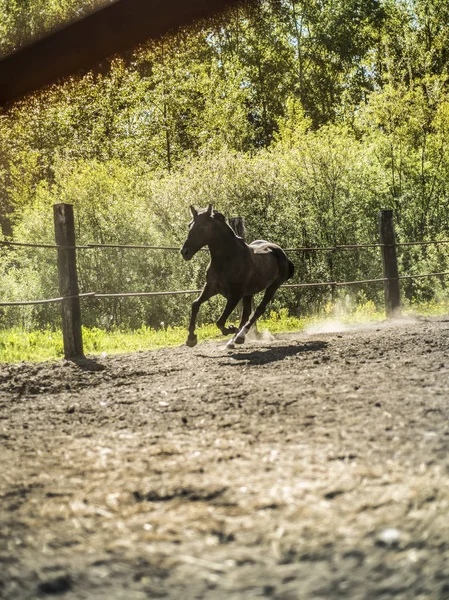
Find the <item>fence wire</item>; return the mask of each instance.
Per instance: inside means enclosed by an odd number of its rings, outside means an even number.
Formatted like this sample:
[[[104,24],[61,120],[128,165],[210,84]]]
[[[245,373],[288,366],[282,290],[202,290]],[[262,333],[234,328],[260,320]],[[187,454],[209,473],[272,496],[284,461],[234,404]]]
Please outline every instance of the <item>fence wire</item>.
[[[195,290],[176,290],[172,291],[140,292],[106,293],[89,292],[77,295],[48,299],[27,301],[7,302],[0,302],[0,306],[8,307],[9,306],[23,306],[56,303],[75,298],[115,298],[138,297],[150,297],[173,296],[187,294],[199,294],[202,290],[199,289]],[[298,284],[285,284],[280,286],[280,289],[290,289],[303,288],[322,287],[326,286],[333,287],[341,287],[371,283],[381,283],[394,280],[397,278],[376,278],[372,279],[351,281],[339,282],[335,281]],[[430,277],[445,276],[449,275],[449,271],[431,273],[399,276],[397,279],[401,280],[410,279],[414,279]]]
[[[94,292],[88,292],[75,295],[54,298],[50,299],[34,300],[28,301],[6,302],[0,302],[0,306],[18,306],[39,305],[62,302],[66,300],[77,298],[93,297],[97,294]]]
[[[105,244],[89,243],[84,245],[66,246],[51,244],[16,242],[5,240],[0,240],[0,246],[11,247],[22,247],[52,249],[66,250],[71,249],[79,250],[100,249],[130,249],[180,251],[181,248],[177,246],[164,246],[128,244]],[[284,249],[285,252],[304,252],[350,250],[354,249],[390,247],[394,244],[370,243],[364,244],[349,244],[329,246],[294,247]],[[447,240],[437,240],[417,242],[397,242],[394,246],[399,247],[449,244],[449,239]]]
[[[38,300],[7,302],[0,302],[0,307],[39,305],[53,303],[58,303],[75,298],[114,298],[172,296],[186,294],[198,294],[202,290],[176,290],[172,291],[142,292],[107,293],[89,292],[77,295]],[[1,240],[0,246],[11,247],[21,247],[65,250],[74,249],[78,250],[99,249],[125,249],[175,251],[179,251],[180,247],[168,246],[136,245],[120,244],[98,244],[90,243],[85,245],[67,246],[62,246],[54,244],[44,244]],[[283,284],[280,289],[297,289],[330,286],[328,287],[340,287],[372,283],[382,283],[390,280],[382,277],[380,278],[341,282],[335,281],[292,284]],[[285,252],[294,253],[320,251],[335,251],[362,248],[382,248],[390,245],[378,243],[369,243],[367,244],[353,244],[318,247],[309,247],[287,248]],[[449,244],[449,240],[435,240],[420,242],[401,242],[394,245],[400,247]],[[398,277],[399,280],[444,276],[449,275],[449,271],[433,273],[404,275]]]

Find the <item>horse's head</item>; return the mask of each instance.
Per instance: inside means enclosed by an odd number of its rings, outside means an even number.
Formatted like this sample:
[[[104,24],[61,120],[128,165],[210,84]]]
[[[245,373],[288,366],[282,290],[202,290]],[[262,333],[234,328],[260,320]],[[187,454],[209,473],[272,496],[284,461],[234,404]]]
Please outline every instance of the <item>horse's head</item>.
[[[189,260],[203,247],[209,243],[211,236],[213,224],[213,213],[212,204],[209,204],[208,209],[198,212],[192,205],[190,208],[193,218],[189,225],[189,232],[186,240],[181,250],[181,254],[185,260]]]

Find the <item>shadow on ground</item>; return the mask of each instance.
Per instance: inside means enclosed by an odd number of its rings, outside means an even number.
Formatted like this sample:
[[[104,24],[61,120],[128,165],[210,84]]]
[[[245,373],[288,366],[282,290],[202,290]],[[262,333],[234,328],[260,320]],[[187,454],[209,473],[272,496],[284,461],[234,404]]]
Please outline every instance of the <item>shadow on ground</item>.
[[[246,350],[243,352],[232,352],[226,357],[238,361],[233,364],[246,363],[254,365],[258,365],[267,364],[283,360],[289,357],[293,357],[302,354],[313,352],[321,351],[327,348],[328,343],[323,341],[312,341],[292,346],[291,344],[282,346],[269,344],[265,346],[260,347],[256,350]]]

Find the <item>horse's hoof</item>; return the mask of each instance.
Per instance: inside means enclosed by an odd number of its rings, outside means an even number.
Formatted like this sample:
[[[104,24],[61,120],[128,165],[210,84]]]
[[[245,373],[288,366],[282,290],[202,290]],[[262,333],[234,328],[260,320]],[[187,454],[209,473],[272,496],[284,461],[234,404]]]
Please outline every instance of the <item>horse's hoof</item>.
[[[228,341],[226,345],[226,349],[230,350],[235,348],[235,344],[233,339],[232,339]]]
[[[193,347],[197,345],[197,336],[195,335],[193,336],[188,338],[186,342],[186,345],[189,347]]]
[[[247,328],[242,328],[242,329],[239,333],[234,339],[234,341],[238,344],[243,344],[245,341],[248,330]]]

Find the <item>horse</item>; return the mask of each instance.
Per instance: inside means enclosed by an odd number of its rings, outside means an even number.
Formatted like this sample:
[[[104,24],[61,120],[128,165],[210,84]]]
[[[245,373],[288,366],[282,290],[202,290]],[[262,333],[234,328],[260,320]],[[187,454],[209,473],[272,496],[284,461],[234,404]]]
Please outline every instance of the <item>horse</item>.
[[[216,323],[223,335],[234,334],[227,344],[227,348],[234,348],[236,344],[243,344],[250,329],[262,314],[280,286],[294,275],[294,266],[280,246],[263,240],[257,240],[248,244],[232,230],[221,213],[214,210],[211,203],[206,210],[197,211],[194,206],[189,206],[193,218],[189,225],[189,232],[181,250],[182,257],[188,262],[201,248],[208,246],[211,258],[206,275],[206,283],[198,298],[192,303],[191,316],[186,344],[192,348],[198,343],[195,331],[196,318],[201,305],[215,295],[219,294],[225,297],[227,302],[223,312]],[[226,326],[226,321],[241,299],[243,308],[239,327]],[[251,315],[252,300],[254,295],[265,290],[264,297]]]

